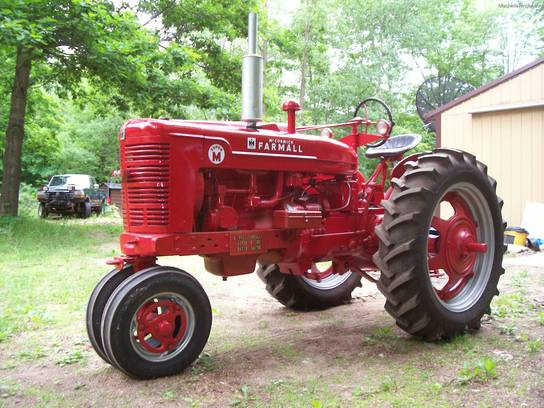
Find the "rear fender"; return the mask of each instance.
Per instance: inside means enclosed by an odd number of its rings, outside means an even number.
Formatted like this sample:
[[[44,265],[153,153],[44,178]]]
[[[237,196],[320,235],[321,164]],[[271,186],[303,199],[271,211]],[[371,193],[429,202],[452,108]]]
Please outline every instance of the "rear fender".
[[[390,179],[399,178],[403,175],[406,170],[405,166],[406,162],[415,161],[422,155],[427,153],[425,152],[419,152],[408,156],[404,158],[395,165],[391,171],[390,175]],[[390,195],[392,194],[393,188],[391,183],[384,196],[385,199],[389,199]]]

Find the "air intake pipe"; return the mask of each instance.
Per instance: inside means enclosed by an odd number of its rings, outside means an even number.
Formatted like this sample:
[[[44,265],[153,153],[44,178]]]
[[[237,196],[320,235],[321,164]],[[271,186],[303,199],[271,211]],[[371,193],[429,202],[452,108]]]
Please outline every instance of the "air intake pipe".
[[[257,53],[257,15],[254,13],[249,13],[248,20],[248,53],[243,57],[242,74],[242,120],[247,122],[248,128],[256,128],[257,122],[261,120],[263,108],[262,104],[263,82],[263,57]]]

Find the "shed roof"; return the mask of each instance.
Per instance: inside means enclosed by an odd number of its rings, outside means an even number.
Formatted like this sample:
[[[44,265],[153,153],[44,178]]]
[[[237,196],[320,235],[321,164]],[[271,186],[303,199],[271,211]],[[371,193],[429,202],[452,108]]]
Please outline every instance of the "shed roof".
[[[426,119],[436,119],[437,116],[444,112],[480,94],[505,82],[543,63],[544,63],[544,56],[534,61],[488,83],[465,94],[437,108],[426,115]]]
[[[110,189],[122,189],[122,187],[121,183],[106,182],[102,184],[104,185]]]

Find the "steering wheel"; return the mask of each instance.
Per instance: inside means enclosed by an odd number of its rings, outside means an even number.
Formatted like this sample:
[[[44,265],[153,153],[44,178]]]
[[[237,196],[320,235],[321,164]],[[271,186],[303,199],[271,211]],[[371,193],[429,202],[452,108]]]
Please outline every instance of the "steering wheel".
[[[365,144],[365,147],[370,148],[377,147],[382,145],[386,142],[390,135],[393,127],[395,125],[390,108],[382,100],[373,97],[369,97],[361,101],[357,106],[354,113],[354,118],[358,117],[359,109],[364,108],[365,112],[366,125],[365,132],[366,134],[370,125],[377,125],[379,120],[374,122],[369,120],[368,108],[366,104],[369,102],[374,102],[382,106],[386,112],[388,121],[390,125],[389,129],[385,135],[380,135],[382,139],[372,144]]]

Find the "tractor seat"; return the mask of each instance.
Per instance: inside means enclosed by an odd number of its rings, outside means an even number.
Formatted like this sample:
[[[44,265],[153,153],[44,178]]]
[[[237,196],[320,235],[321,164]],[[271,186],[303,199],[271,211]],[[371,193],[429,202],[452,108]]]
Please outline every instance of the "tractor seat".
[[[416,134],[406,134],[390,137],[383,145],[376,147],[367,149],[364,155],[368,158],[378,158],[395,157],[404,153],[418,145],[421,140],[421,136]]]

